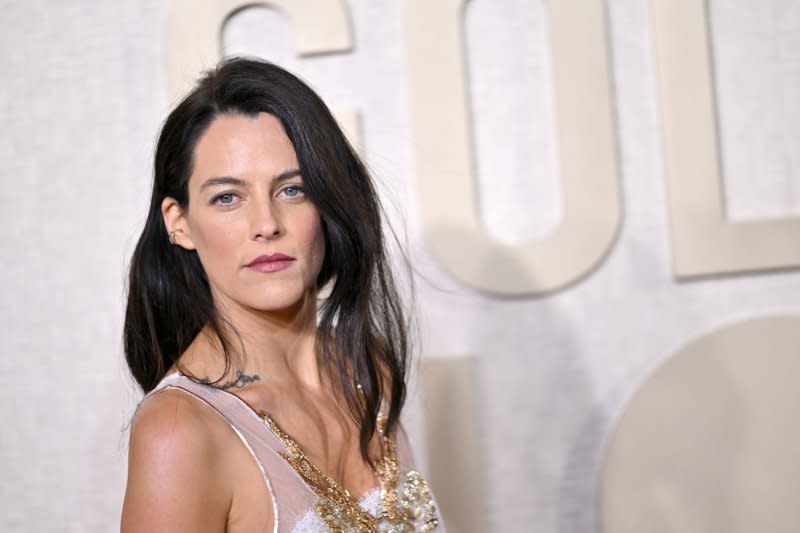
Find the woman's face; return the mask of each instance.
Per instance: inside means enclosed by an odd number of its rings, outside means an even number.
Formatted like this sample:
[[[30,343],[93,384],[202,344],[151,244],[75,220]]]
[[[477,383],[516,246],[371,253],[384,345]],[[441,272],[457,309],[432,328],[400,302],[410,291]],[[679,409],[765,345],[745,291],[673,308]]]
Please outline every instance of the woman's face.
[[[162,209],[167,227],[173,232],[176,245],[196,250],[207,275],[216,304],[228,309],[235,307],[266,311],[282,310],[296,305],[313,292],[324,257],[324,240],[318,210],[305,194],[296,153],[279,120],[265,112],[254,117],[223,115],[214,120],[197,144],[194,154],[194,167],[188,183],[189,205],[185,211],[171,198],[164,199]]]

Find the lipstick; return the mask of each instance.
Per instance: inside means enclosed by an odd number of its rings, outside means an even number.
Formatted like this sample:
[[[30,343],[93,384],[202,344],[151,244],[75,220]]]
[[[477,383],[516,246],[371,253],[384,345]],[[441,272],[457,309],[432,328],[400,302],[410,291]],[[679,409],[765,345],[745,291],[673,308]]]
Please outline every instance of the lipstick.
[[[257,257],[247,264],[246,263],[245,267],[258,272],[269,273],[280,271],[290,266],[295,260],[293,257],[279,253],[273,254],[265,254]]]

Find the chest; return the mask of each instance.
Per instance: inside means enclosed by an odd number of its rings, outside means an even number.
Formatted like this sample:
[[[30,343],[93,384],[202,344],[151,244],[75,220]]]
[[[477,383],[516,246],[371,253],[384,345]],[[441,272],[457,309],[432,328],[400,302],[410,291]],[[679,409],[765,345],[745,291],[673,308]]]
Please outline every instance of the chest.
[[[265,426],[280,442],[284,449],[291,448],[302,451],[303,460],[328,476],[353,496],[359,497],[380,485],[373,467],[363,456],[361,450],[359,428],[343,408],[330,401],[296,403],[284,400],[280,404],[279,409],[259,409],[257,403],[248,402],[263,420]],[[372,437],[367,448],[368,456],[375,461],[383,454],[381,436],[376,432]]]
[[[395,438],[382,438],[380,444],[384,449],[376,472],[362,461],[358,452],[357,437],[351,439],[356,445],[339,447],[337,454],[316,453],[320,457],[335,457],[333,461],[323,466],[314,462],[314,455],[307,454],[301,445],[265,414],[260,414],[235,395],[191,382],[182,382],[180,386],[214,408],[230,427],[232,436],[231,453],[225,461],[234,489],[227,530],[233,533],[248,531],[272,531],[278,533],[305,531],[326,531],[375,532],[380,531],[425,532],[442,531],[434,498],[427,484],[413,468],[404,435],[399,448]],[[342,463],[343,478],[336,478],[334,464]],[[319,449],[325,446],[322,438]]]

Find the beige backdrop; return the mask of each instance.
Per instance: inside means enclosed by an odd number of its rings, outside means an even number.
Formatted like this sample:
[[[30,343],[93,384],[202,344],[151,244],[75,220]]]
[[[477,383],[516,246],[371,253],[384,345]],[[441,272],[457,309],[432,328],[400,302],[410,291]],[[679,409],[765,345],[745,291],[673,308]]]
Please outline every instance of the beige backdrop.
[[[782,324],[800,318],[800,149],[800,5],[787,0],[666,0],[441,0],[276,1],[240,11],[221,28],[213,14],[232,1],[133,0],[0,2],[0,157],[2,161],[0,369],[8,384],[0,389],[0,531],[104,531],[116,528],[125,480],[127,422],[139,397],[125,368],[121,348],[125,266],[145,215],[155,135],[183,78],[178,65],[199,65],[221,51],[257,55],[278,62],[306,78],[349,125],[378,180],[394,225],[405,238],[415,271],[423,368],[406,417],[422,464],[432,474],[451,530],[583,533],[617,531],[613,503],[640,460],[656,469],[663,454],[687,468],[707,451],[693,446],[670,457],[670,435],[650,441],[653,401],[691,377],[692,394],[663,415],[704,443],[735,427],[740,439],[720,441],[725,458],[742,457],[733,489],[724,475],[673,485],[660,477],[658,508],[676,531],[711,531],[739,512],[735,506],[768,482],[797,489],[798,459],[775,444],[774,421],[758,413],[785,412],[800,401],[784,371],[800,349]],[[764,379],[722,380],[708,360],[725,361],[727,343],[693,342],[733,332],[752,332],[725,369],[731,374],[759,367]],[[781,513],[783,501],[768,494],[754,505],[781,518],[781,531],[798,531],[797,513]],[[677,504],[709,493],[715,498],[702,517]],[[662,443],[635,456],[616,452],[629,442]],[[756,477],[759,456],[771,452],[768,474]],[[692,414],[708,412],[724,424],[703,424]],[[781,359],[770,359],[772,346],[781,346]],[[210,55],[188,60],[181,50]]]

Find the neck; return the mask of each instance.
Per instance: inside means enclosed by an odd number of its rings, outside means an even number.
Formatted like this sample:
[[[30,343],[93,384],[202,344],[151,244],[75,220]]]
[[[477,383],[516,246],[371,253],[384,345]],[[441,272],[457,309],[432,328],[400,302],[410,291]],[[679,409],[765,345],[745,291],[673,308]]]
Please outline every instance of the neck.
[[[259,311],[231,305],[220,305],[220,312],[228,323],[222,325],[229,341],[232,365],[220,382],[236,389],[252,382],[284,388],[288,386],[317,390],[322,388],[323,382],[316,356],[316,317],[317,313],[316,294],[310,290],[304,298],[292,307],[275,311]],[[217,380],[225,369],[222,346],[210,328],[206,325],[185,354],[188,368],[199,377]]]

